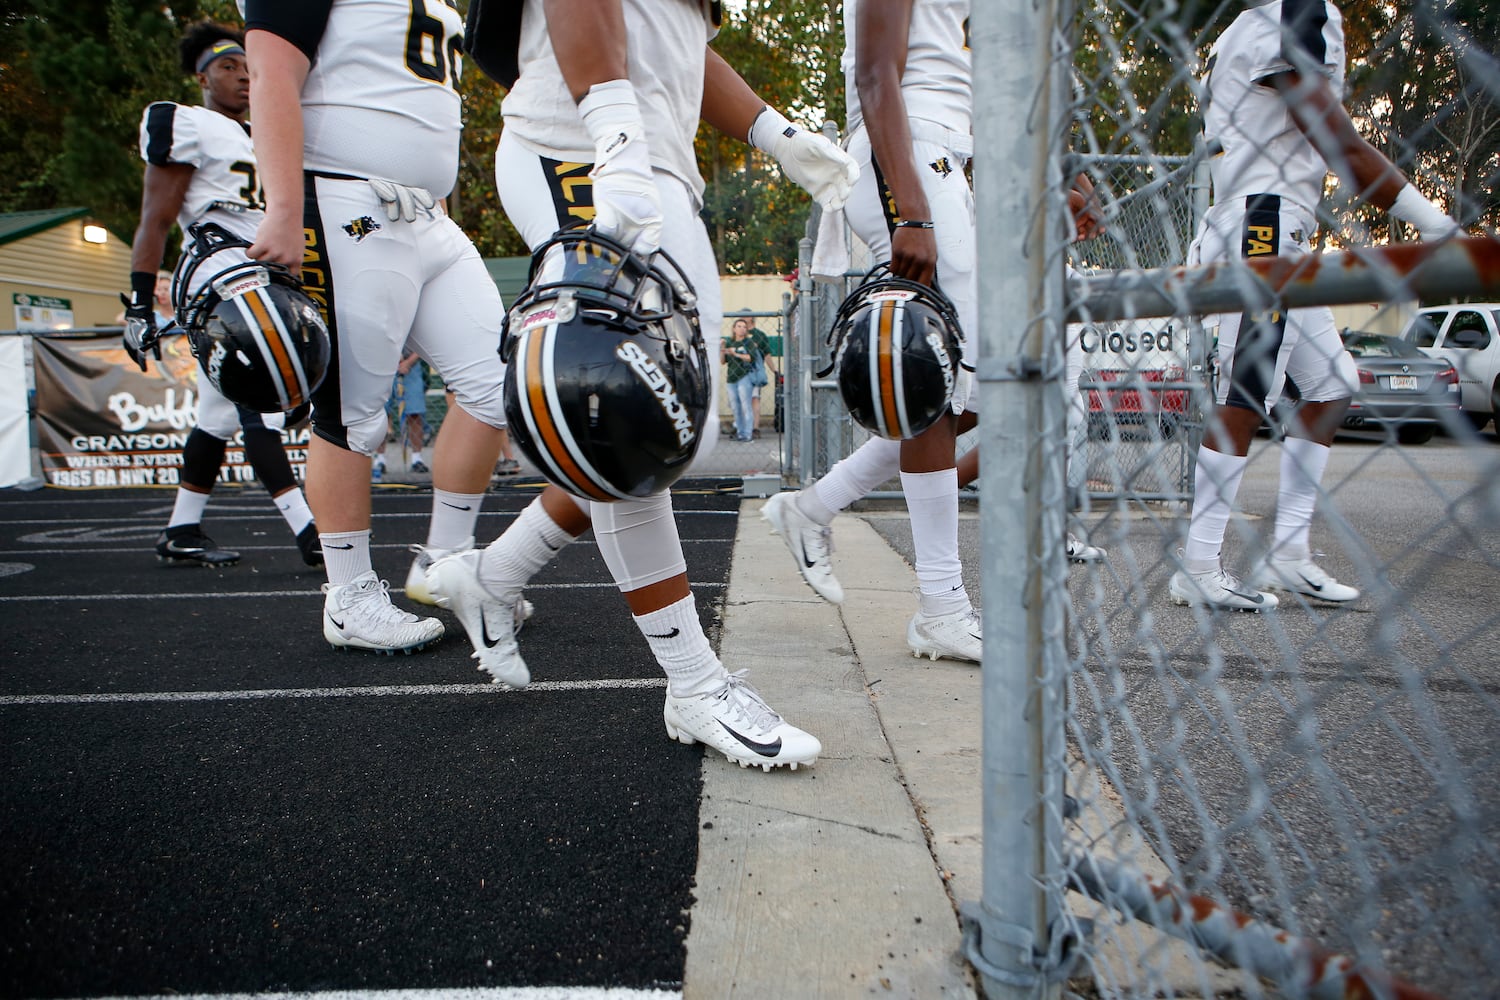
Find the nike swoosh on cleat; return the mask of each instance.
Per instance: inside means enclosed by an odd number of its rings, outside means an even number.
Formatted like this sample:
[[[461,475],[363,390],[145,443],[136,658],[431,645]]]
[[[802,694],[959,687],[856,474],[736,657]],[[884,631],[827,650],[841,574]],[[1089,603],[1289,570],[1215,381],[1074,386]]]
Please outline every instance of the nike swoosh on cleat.
[[[1234,590],[1226,590],[1230,594],[1241,597],[1256,604],[1260,604],[1264,603],[1264,596],[1261,592],[1256,592],[1252,594]]]
[[[1321,593],[1323,589],[1323,585],[1316,584],[1306,578],[1305,575],[1299,574],[1299,576],[1304,583],[1315,592]]]
[[[666,639],[676,638],[680,633],[680,627],[674,627],[669,633],[660,635],[647,633],[647,638]]]
[[[770,743],[759,743],[737,732],[721,721],[717,720],[725,731],[746,747],[763,756],[772,757],[778,755],[782,747],[782,742],[779,738]]]
[[[816,564],[816,562],[807,558],[805,545],[802,545],[799,540],[799,546],[801,553],[801,557],[806,567],[813,568]]]
[[[181,546],[174,540],[168,540],[166,547],[169,552],[185,554],[194,554],[208,552],[207,548],[200,546]]]
[[[341,632],[345,632],[345,625],[341,622],[329,615],[329,621]]]
[[[354,547],[352,543],[346,544],[325,543],[324,547],[340,550],[350,550]]]
[[[481,609],[482,631],[482,642],[486,648],[494,648],[500,640],[499,638],[493,638],[488,631],[488,622],[487,617]]]
[[[443,505],[448,506],[453,509],[465,512],[470,511],[473,509],[471,505],[455,505],[446,501],[442,501]]]

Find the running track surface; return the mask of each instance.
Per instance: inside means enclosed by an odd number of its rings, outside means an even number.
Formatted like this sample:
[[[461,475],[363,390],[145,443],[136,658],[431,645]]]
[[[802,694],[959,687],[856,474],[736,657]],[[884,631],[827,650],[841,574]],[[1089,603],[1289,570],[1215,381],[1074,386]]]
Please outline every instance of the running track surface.
[[[169,490],[0,492],[0,896],[0,996],[67,996],[402,990],[617,987],[626,992],[680,989],[697,851],[701,750],[667,740],[661,720],[663,680],[589,536],[566,548],[527,591],[537,608],[520,641],[535,681],[525,692],[501,692],[476,671],[461,626],[441,611],[450,633],[436,648],[407,658],[336,652],[321,638],[321,571],[304,568],[281,517],[258,488],[217,491],[204,526],[222,545],[244,551],[239,565],[221,570],[158,564],[150,548],[172,505]],[[699,611],[715,644],[739,505],[738,483],[699,481],[677,495],[678,522]],[[399,603],[413,543],[424,538],[431,495],[424,489],[378,488],[373,560]],[[481,541],[495,537],[538,492],[534,481],[492,489],[478,528]]]

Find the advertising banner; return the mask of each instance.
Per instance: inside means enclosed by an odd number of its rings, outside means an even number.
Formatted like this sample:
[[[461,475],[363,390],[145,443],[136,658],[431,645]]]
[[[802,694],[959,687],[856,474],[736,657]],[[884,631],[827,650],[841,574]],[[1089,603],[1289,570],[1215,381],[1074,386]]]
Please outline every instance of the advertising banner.
[[[162,362],[152,360],[143,374],[122,348],[118,333],[79,338],[37,337],[34,346],[37,439],[43,475],[48,485],[71,488],[135,486],[174,486],[178,483],[182,449],[196,422],[198,368],[184,337],[174,336],[162,340]],[[237,434],[230,444],[218,481],[247,482],[256,479]],[[283,433],[283,442],[297,480],[303,479],[308,431],[305,425]]]

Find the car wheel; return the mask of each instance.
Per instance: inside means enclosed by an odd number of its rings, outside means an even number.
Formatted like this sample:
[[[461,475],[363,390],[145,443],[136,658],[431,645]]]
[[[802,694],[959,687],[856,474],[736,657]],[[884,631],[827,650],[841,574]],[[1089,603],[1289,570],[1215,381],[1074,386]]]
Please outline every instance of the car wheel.
[[[1427,443],[1434,437],[1436,428],[1431,424],[1409,424],[1398,427],[1397,432],[1397,440],[1404,445],[1419,445]]]

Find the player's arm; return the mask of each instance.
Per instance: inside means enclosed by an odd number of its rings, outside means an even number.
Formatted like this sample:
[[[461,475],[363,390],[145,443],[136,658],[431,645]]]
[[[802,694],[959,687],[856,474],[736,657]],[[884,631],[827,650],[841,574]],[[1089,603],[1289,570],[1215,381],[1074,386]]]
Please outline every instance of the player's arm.
[[[773,156],[787,176],[805,190],[826,209],[837,210],[845,203],[858,177],[858,167],[851,157],[821,135],[793,125],[787,118],[760,98],[737,71],[709,46],[706,53],[701,118],[725,134],[741,139]]]
[[[1069,209],[1075,224],[1075,240],[1086,241],[1095,238],[1104,232],[1103,211],[1091,180],[1086,173],[1079,173],[1074,180],[1068,196]]]
[[[1457,224],[1420,193],[1394,164],[1361,136],[1328,80],[1293,70],[1276,74],[1260,82],[1273,87],[1283,96],[1295,124],[1343,181],[1351,182],[1367,201],[1416,226],[1424,239],[1433,239],[1451,235],[1458,231]]]
[[[901,85],[906,61],[913,0],[864,0],[857,8],[855,82],[874,157],[895,204],[895,210],[903,222],[931,225],[931,214],[912,152],[912,142]],[[897,275],[931,285],[937,262],[936,240],[931,228],[899,227],[893,235],[891,269]]]
[[[641,253],[650,253],[660,245],[662,225],[661,201],[652,174],[647,139],[635,90],[628,77],[628,41],[621,0],[544,0],[548,31],[557,63],[595,147],[593,171],[594,228]]]
[[[249,253],[252,258],[283,264],[296,273],[301,269],[304,245],[303,122],[300,95],[329,16],[332,0],[304,0],[295,5],[268,0],[247,0],[244,6],[246,29],[246,59],[249,65],[254,126],[252,137],[266,205],[265,215]]]
[[[131,246],[130,292],[121,299],[125,305],[123,346],[142,371],[146,370],[146,355],[148,351],[160,357],[156,339],[155,291],[157,272],[163,260],[168,235],[184,200],[195,169],[192,165],[173,163],[148,163],[145,171],[140,219]]]

